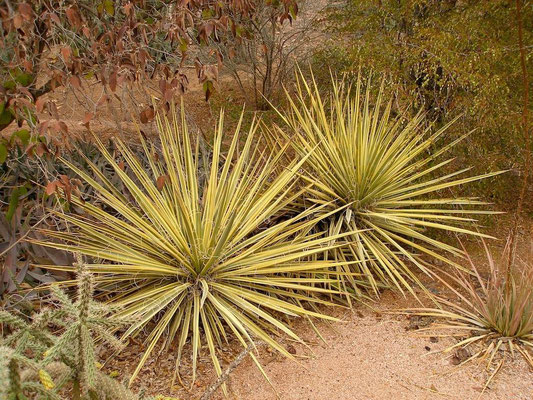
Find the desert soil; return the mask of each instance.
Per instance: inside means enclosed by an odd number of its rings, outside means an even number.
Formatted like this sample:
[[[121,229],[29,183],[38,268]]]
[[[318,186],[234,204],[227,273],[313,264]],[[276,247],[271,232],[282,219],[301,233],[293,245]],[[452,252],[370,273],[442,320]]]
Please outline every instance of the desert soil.
[[[533,400],[533,376],[526,363],[520,359],[506,360],[505,366],[482,394],[482,390],[492,371],[486,371],[481,367],[472,366],[457,368],[454,354],[445,355],[441,353],[431,354],[434,350],[441,350],[454,343],[450,340],[425,337],[411,329],[417,327],[405,316],[387,314],[380,312],[391,306],[404,306],[389,292],[384,297],[377,312],[362,308],[354,312],[348,311],[340,315],[341,320],[329,326],[322,324],[320,330],[326,342],[314,345],[308,350],[297,348],[297,355],[302,357],[298,362],[274,359],[266,364],[265,369],[273,385],[274,389],[263,378],[251,359],[247,359],[233,373],[229,386],[231,399],[276,400],[275,388],[282,400],[331,400],[335,399],[388,400],[404,399],[415,400],[444,399]],[[303,337],[316,341],[313,331],[309,328],[301,333]]]

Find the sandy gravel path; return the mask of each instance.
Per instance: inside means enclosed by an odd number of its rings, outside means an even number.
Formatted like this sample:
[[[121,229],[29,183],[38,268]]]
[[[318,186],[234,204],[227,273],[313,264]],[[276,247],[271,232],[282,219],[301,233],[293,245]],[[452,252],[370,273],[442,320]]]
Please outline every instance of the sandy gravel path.
[[[265,369],[282,400],[342,400],[346,399],[369,400],[420,400],[440,399],[533,400],[533,374],[523,360],[507,361],[507,368],[499,373],[480,398],[481,391],[490,373],[474,366],[461,368],[450,374],[442,374],[453,369],[452,354],[448,358],[441,354],[427,354],[434,350],[441,349],[454,342],[441,339],[437,342],[433,339],[418,336],[410,329],[412,324],[405,316],[389,315],[362,309],[355,313],[347,312],[339,316],[344,320],[333,324],[333,330],[322,323],[320,330],[327,342],[311,346],[312,354],[303,348],[295,347],[297,356],[310,355],[298,363],[272,356],[264,356]],[[251,360],[247,359],[234,371],[230,386],[231,393],[230,398],[241,399],[267,400],[276,399],[274,391],[262,377]],[[316,338],[310,328],[301,334],[303,338],[316,342]],[[396,299],[383,299],[385,304],[398,304]]]

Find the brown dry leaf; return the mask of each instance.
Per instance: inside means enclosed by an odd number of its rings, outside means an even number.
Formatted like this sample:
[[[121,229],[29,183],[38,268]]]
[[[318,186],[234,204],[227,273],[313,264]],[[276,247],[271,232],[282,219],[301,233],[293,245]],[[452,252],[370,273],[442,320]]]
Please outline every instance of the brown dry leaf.
[[[56,181],[52,181],[54,182],[50,182],[46,185],[46,189],[45,190],[47,195],[52,195],[56,190],[58,182]]]
[[[31,73],[33,70],[33,65],[31,61],[29,60],[24,60],[23,64],[24,68],[26,71]]]
[[[140,119],[142,123],[147,123],[151,121],[155,117],[155,113],[153,107],[149,106],[151,107],[147,107],[141,111],[140,115]]]
[[[297,353],[296,348],[291,344],[290,343],[287,347],[287,351],[291,354],[293,354],[293,355]]]
[[[66,12],[67,18],[70,24],[78,29],[81,25],[81,18],[77,9],[75,6],[72,6],[66,10]]]
[[[65,47],[61,48],[61,53],[65,63],[69,63],[71,59],[72,51],[70,47]]]
[[[163,188],[165,184],[168,179],[168,175],[163,175],[159,177],[158,176],[156,183],[156,185],[159,191],[161,191]]]
[[[468,349],[464,348],[460,348],[456,351],[455,355],[460,361],[461,362],[462,362],[468,359],[471,355]]]
[[[94,115],[94,113],[85,113],[85,114],[82,124],[87,124],[93,119]]]
[[[75,75],[72,75],[69,79],[70,84],[75,88],[78,89],[82,88],[81,87],[81,81],[79,77]]]
[[[41,97],[40,97],[36,100],[35,105],[36,109],[38,112],[42,112],[47,101],[45,98]]]
[[[453,365],[458,365],[462,362],[461,361],[457,356],[453,356],[450,360],[450,363]]]
[[[60,19],[57,14],[53,13],[50,13],[50,19],[55,23],[58,25],[61,25],[61,23]]]
[[[35,153],[40,157],[45,153],[49,153],[49,151],[45,143],[40,142],[33,148],[35,149]]]
[[[109,86],[112,92],[114,92],[116,91],[117,83],[117,75],[118,73],[116,69],[110,74],[109,79]]]
[[[20,14],[16,14],[13,18],[13,23],[16,29],[20,29],[22,25],[22,18]]]

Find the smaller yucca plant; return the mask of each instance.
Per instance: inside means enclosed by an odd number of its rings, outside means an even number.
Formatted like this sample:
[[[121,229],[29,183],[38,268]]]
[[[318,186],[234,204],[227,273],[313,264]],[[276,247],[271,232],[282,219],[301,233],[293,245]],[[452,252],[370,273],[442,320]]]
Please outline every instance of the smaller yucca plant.
[[[325,218],[327,231],[331,234],[353,231],[346,239],[350,244],[334,250],[332,255],[337,261],[360,260],[346,268],[349,272],[363,275],[372,291],[377,295],[384,284],[413,292],[412,283],[421,284],[413,270],[414,266],[427,273],[427,266],[421,255],[428,255],[453,265],[446,255],[461,255],[461,250],[433,237],[430,230],[437,230],[483,236],[472,229],[475,215],[492,213],[479,207],[485,203],[473,198],[442,195],[449,189],[495,175],[491,173],[478,176],[464,176],[469,167],[450,173],[444,169],[453,159],[437,160],[465,136],[459,138],[446,145],[435,148],[435,144],[447,130],[449,124],[433,132],[427,126],[422,111],[411,118],[392,117],[392,99],[385,103],[382,86],[375,103],[371,103],[370,83],[365,91],[360,77],[354,86],[333,80],[331,94],[323,96],[315,82],[307,83],[302,75],[298,75],[295,94],[288,94],[289,112],[280,114],[289,129],[281,127],[272,135],[278,142],[280,136],[291,144],[298,157],[306,157],[301,176],[308,188],[302,196],[300,206],[322,205],[318,213],[330,213],[333,207],[342,207],[339,211]],[[342,287],[355,289],[357,293],[362,293],[353,280],[353,275],[340,275]]]
[[[443,331],[442,336],[453,336],[461,338],[458,342],[442,351],[447,353],[471,347],[470,356],[463,360],[461,364],[474,360],[487,361],[487,368],[496,367],[495,373],[502,367],[505,358],[497,356],[504,350],[521,354],[531,367],[533,366],[533,261],[518,261],[504,269],[504,264],[495,262],[485,243],[484,244],[489,270],[488,278],[484,278],[472,258],[467,254],[471,270],[470,275],[458,271],[455,275],[445,274],[447,279],[439,278],[457,297],[451,300],[435,297],[441,308],[426,308],[411,310],[418,315],[436,317],[438,322],[422,330]]]

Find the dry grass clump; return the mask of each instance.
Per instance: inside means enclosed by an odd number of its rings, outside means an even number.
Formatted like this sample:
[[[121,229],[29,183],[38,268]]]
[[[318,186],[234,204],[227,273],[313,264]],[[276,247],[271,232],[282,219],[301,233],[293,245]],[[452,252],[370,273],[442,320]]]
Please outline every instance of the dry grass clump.
[[[511,355],[520,354],[533,369],[533,260],[522,260],[515,258],[514,263],[509,265],[504,261],[508,246],[504,252],[501,262],[496,262],[484,242],[489,271],[487,278],[480,272],[480,268],[467,253],[471,275],[459,271],[455,275],[447,274],[447,280],[440,278],[443,283],[456,295],[455,299],[448,300],[441,297],[436,298],[441,308],[429,308],[412,310],[417,314],[438,318],[438,322],[423,330],[434,330],[442,332],[441,336],[453,336],[459,338],[458,342],[442,351],[449,353],[467,348],[469,356],[463,359],[460,365],[473,361],[486,362],[488,370],[494,370],[488,381],[500,370],[504,363],[503,351],[508,351]]]

